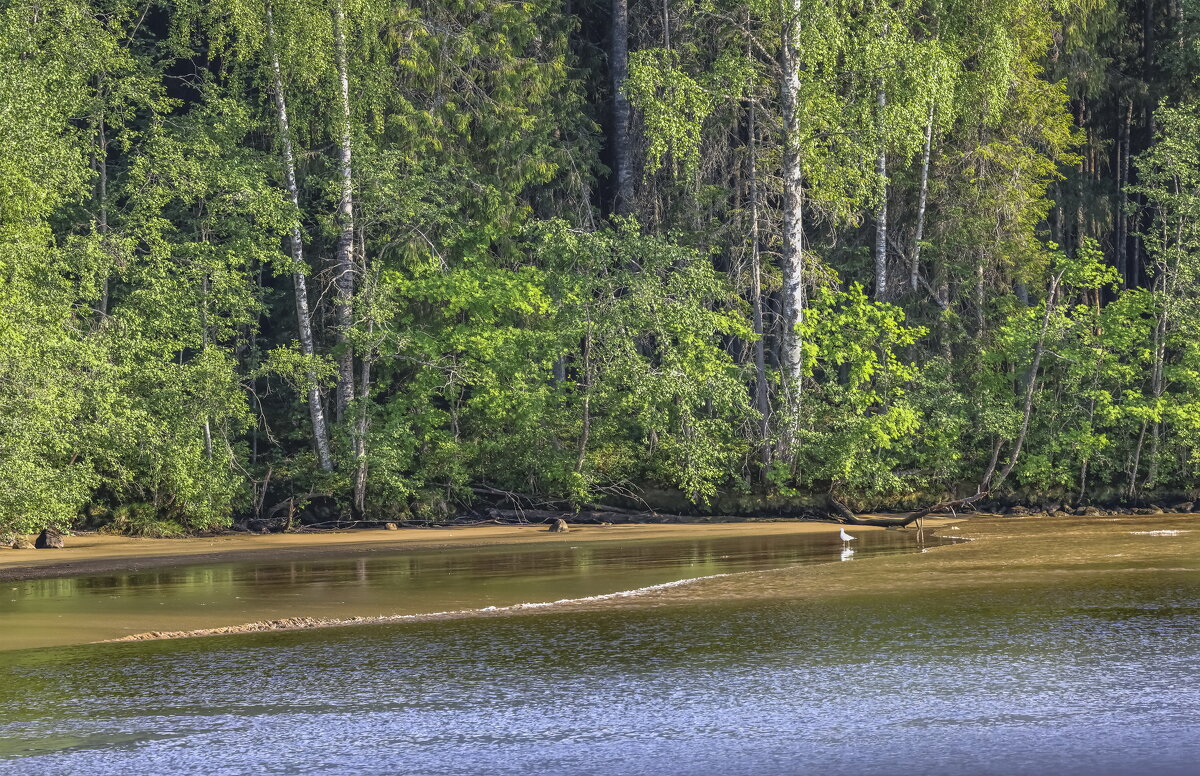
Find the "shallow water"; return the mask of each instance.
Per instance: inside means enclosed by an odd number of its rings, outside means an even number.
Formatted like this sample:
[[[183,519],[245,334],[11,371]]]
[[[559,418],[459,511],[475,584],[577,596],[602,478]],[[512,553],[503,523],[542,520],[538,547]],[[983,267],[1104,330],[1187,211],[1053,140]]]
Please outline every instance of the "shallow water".
[[[443,550],[391,551],[371,555],[298,561],[265,561],[195,565],[124,573],[0,583],[0,650],[100,641],[151,631],[193,630],[296,617],[345,618],[437,613],[598,596],[693,578],[841,559],[845,545],[832,533],[799,533],[788,535],[678,540],[644,540]],[[916,532],[873,532],[862,532],[847,560],[915,550]]]
[[[6,653],[0,672],[0,774],[165,773],[652,774],[1194,774],[1200,758],[1200,695],[1195,678],[1200,667],[1200,532],[1190,520],[1028,521],[963,528],[981,541],[916,554],[892,555],[713,579],[636,599],[572,605],[527,614],[198,639],[69,647]],[[1149,535],[1134,531],[1157,529],[1186,533]]]

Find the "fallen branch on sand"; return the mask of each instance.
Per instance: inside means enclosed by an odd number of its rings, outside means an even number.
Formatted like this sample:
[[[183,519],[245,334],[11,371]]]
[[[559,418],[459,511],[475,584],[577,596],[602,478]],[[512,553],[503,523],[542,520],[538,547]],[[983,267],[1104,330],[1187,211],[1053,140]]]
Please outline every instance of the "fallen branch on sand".
[[[835,513],[841,518],[840,522],[852,525],[888,527],[905,527],[931,514],[957,509],[970,506],[988,496],[988,491],[980,491],[971,496],[955,500],[940,502],[912,513],[902,518],[860,518],[834,497],[830,496],[829,501]]]

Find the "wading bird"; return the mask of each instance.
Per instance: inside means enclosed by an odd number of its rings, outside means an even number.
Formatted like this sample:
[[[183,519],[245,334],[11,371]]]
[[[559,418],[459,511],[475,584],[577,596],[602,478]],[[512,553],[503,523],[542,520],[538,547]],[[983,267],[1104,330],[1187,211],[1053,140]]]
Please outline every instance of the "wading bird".
[[[855,540],[856,537],[849,535],[844,529],[840,529],[840,537],[843,542],[847,542]]]

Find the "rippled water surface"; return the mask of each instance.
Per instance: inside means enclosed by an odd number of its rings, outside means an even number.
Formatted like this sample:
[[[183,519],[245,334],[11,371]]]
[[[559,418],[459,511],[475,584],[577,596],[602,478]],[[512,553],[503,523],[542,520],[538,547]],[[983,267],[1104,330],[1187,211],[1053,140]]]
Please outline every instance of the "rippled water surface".
[[[1195,774],[1200,757],[1198,670],[1200,666],[1200,543],[1190,521],[1161,520],[1148,527],[1181,533],[1142,535],[1121,521],[993,523],[968,532],[980,540],[919,554],[887,555],[719,578],[637,599],[551,608],[513,615],[185,640],[63,647],[0,654],[0,774],[185,773],[569,774]]]
[[[374,554],[309,560],[206,564],[101,575],[0,583],[0,650],[98,641],[151,631],[191,630],[294,617],[341,618],[434,613],[597,596],[698,577],[907,552],[940,540],[913,532],[862,532],[851,555],[835,533],[820,533],[672,540],[628,540],[436,550],[381,551]]]

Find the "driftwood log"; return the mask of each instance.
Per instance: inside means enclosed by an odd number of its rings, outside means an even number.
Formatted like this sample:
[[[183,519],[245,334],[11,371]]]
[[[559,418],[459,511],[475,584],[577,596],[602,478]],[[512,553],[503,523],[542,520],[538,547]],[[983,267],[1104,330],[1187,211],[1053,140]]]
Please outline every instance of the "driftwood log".
[[[570,514],[570,522],[595,524],[606,523],[650,522],[686,522],[693,519],[682,516],[648,512],[635,512],[623,510],[600,510],[592,509]],[[503,509],[491,508],[486,510],[488,517],[497,521],[535,523],[553,523],[564,516],[564,510],[536,509]]]
[[[980,491],[973,495],[965,498],[941,502],[922,509],[900,518],[859,518],[843,504],[833,497],[829,498],[832,509],[841,518],[841,522],[852,525],[888,527],[904,527],[931,514],[969,506],[988,496],[988,491]]]

